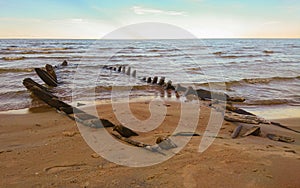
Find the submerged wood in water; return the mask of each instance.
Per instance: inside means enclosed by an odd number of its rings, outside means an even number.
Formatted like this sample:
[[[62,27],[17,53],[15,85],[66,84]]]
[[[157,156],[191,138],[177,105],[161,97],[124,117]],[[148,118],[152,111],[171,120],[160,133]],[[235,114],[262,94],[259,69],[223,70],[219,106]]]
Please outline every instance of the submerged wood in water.
[[[48,64],[46,64],[45,67],[47,72],[51,75],[53,79],[57,82],[57,76],[52,65]]]

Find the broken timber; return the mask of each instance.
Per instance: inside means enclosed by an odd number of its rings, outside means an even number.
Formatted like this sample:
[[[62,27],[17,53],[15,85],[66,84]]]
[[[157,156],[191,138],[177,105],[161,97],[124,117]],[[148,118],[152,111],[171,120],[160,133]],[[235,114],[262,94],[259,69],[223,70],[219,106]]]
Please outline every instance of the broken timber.
[[[72,119],[77,121],[87,126],[92,127],[98,128],[103,127],[111,127],[115,125],[111,123],[111,122],[105,119],[100,119],[100,120],[95,116],[94,116],[87,114],[83,111],[64,102],[59,100],[58,97],[52,94],[46,89],[42,86],[35,82],[31,79],[27,78],[23,80],[23,85],[30,91],[38,98],[49,105],[50,106],[57,109],[57,110],[62,111],[66,114]],[[70,114],[74,114],[74,117],[70,115]]]
[[[252,124],[258,124],[262,123],[266,124],[270,124],[271,122],[266,120],[262,118],[256,117],[258,116],[249,115],[237,114],[239,113],[231,112],[227,111],[224,115],[224,119],[228,121],[234,122],[238,122]]]
[[[46,71],[40,68],[35,68],[35,71],[40,78],[48,85],[50,86],[57,87],[58,85],[57,81]]]
[[[55,81],[57,82],[57,76],[52,65],[48,64],[45,65],[46,70]]]

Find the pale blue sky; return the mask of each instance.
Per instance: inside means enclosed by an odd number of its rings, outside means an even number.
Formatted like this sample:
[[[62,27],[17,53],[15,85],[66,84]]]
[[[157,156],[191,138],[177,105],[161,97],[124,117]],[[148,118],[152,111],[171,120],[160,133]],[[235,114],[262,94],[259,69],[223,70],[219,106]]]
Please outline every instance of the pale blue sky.
[[[0,38],[99,38],[112,31],[126,25],[145,22],[158,22],[172,24],[187,30],[199,38],[300,38],[300,1],[296,0],[185,0],[0,0]]]

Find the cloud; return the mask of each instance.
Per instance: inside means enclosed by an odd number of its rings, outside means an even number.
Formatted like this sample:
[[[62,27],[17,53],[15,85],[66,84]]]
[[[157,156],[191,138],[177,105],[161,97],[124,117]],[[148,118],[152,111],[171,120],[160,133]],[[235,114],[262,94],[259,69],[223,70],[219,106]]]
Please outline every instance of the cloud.
[[[140,6],[134,6],[130,9],[132,9],[134,13],[139,15],[150,14],[163,15],[180,16],[185,16],[186,14],[185,12],[181,11],[171,11],[158,9],[144,8]]]

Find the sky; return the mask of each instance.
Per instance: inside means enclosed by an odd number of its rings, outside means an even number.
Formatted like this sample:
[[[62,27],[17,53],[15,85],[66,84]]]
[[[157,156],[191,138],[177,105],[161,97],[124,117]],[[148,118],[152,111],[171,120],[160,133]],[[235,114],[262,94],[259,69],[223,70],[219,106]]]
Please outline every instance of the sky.
[[[133,24],[149,22],[155,22],[173,25],[189,32],[198,38],[300,38],[300,0],[0,0],[0,38],[59,38],[82,39],[99,39],[120,28]]]

